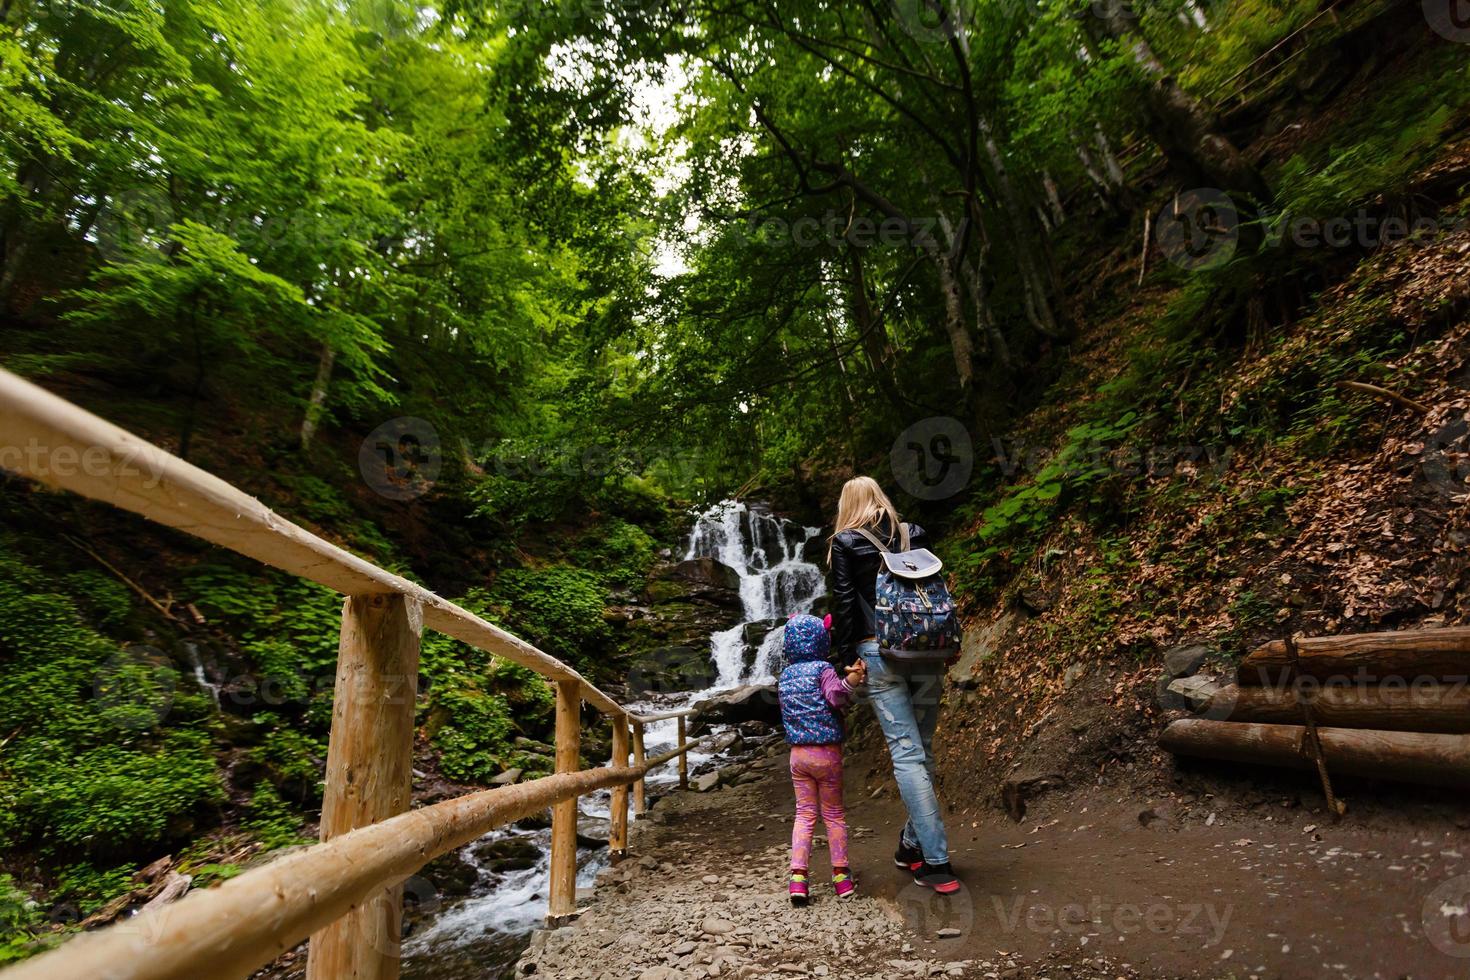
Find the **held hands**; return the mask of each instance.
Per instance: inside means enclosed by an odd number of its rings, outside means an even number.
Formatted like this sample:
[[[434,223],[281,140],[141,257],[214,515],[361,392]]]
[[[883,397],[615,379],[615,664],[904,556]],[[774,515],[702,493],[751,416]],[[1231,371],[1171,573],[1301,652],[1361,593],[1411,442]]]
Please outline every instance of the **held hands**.
[[[864,684],[867,679],[867,669],[866,664],[860,657],[852,666],[845,668],[846,681],[849,686],[855,688]]]

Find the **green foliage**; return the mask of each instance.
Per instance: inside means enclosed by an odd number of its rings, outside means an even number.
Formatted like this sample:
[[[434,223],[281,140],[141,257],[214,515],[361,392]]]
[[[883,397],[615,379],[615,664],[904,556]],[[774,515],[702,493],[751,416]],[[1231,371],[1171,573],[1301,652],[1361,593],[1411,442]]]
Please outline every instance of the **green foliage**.
[[[126,865],[104,869],[85,863],[71,865],[64,869],[59,876],[54,898],[75,903],[83,916],[91,914],[115,898],[127,893],[134,887],[137,870],[136,866]]]
[[[30,835],[47,840],[47,849],[62,845],[102,854],[125,853],[187,833],[193,817],[204,807],[223,800],[215,762],[205,735],[191,732],[171,732],[152,750],[103,745],[58,760],[56,743],[34,738],[19,744],[10,756],[9,768],[17,784],[15,803],[22,827]]]
[[[246,818],[243,824],[244,829],[269,849],[311,843],[300,831],[300,820],[281,799],[274,786],[268,782],[262,782],[256,785],[246,809]]]
[[[1017,566],[1027,560],[1044,532],[1065,507],[1087,500],[1089,491],[1105,479],[1118,473],[1114,453],[1121,442],[1143,422],[1136,412],[1128,411],[1108,422],[1087,422],[1069,429],[1058,451],[1049,457],[1024,484],[1008,491],[996,502],[984,508],[974,535],[967,541],[945,546],[954,557],[953,570],[970,589],[991,588],[1005,577],[1005,569],[990,566],[994,559],[1004,559]],[[1096,411],[1107,412],[1115,406],[1109,398]]]
[[[435,716],[429,721],[433,740],[440,753],[440,768],[447,777],[464,782],[482,782],[492,778],[504,768],[509,739],[516,727],[505,695],[487,693],[478,687],[467,684],[434,692]]]
[[[43,921],[40,907],[27,892],[17,886],[10,874],[0,874],[0,965],[24,958],[30,953],[26,948],[35,938],[35,930]]]
[[[1465,122],[1470,104],[1470,68],[1455,50],[1445,50],[1428,59],[1414,72],[1395,76],[1343,126],[1290,157],[1276,177],[1278,204],[1284,216],[1329,219],[1376,199],[1395,202],[1406,190],[1410,179],[1443,144],[1446,138]]]
[[[201,565],[187,572],[186,587],[203,614],[229,628],[254,659],[260,675],[268,675],[290,697],[304,696],[315,687],[313,682],[333,675],[340,635],[342,598],[329,590],[289,575],[263,569],[245,571],[225,565]]]
[[[657,559],[657,545],[653,538],[640,527],[617,518],[611,518],[592,527],[584,536],[580,545],[572,554],[578,566],[597,571],[608,586],[633,590],[641,589]]]
[[[122,647],[87,626],[82,601],[45,589],[60,584],[86,588],[94,584],[89,575],[54,581],[18,556],[13,539],[0,539],[0,729],[13,734],[0,761],[0,829],[11,846],[32,840],[46,851],[84,850],[104,854],[138,853],[183,831],[191,818],[221,795],[208,735],[192,727],[199,717],[197,701],[186,701],[171,730],[162,724],[179,702],[180,672],[162,651]],[[118,598],[103,590],[87,604],[103,621],[120,617]]]
[[[255,716],[254,722],[267,729],[261,743],[250,750],[252,759],[270,767],[279,782],[294,785],[304,790],[308,800],[320,800],[322,776],[328,748],[324,740],[290,726],[278,718],[267,714]]]
[[[507,569],[497,577],[492,592],[493,600],[501,608],[506,623],[517,633],[552,655],[582,667],[593,665],[610,649],[613,634],[603,618],[605,589],[597,573],[588,569],[561,565],[542,568]]]

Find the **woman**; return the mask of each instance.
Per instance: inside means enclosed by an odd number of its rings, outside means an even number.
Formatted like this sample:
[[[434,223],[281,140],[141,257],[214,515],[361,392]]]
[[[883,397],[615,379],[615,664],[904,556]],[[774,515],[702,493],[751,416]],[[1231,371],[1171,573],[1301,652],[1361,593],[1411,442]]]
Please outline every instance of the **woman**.
[[[949,862],[947,837],[934,784],[933,737],[938,720],[944,665],[939,663],[889,662],[881,655],[876,637],[874,602],[880,551],[858,529],[867,530],[894,550],[899,550],[902,538],[898,513],[876,480],[859,476],[844,484],[829,549],[834,615],[834,642],[841,662],[867,666],[867,699],[872,703],[892,758],[895,777],[908,814],[895,855],[895,865],[913,873],[916,883],[947,895],[961,888]],[[916,525],[908,525],[909,548],[924,547],[926,533]]]

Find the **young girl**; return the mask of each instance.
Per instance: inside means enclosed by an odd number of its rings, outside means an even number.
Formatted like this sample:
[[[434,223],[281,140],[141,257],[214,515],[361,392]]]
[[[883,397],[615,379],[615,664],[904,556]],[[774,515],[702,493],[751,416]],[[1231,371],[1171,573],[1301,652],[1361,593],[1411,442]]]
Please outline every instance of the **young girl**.
[[[841,743],[845,735],[841,712],[853,701],[855,690],[863,683],[866,668],[861,662],[849,669],[844,680],[828,662],[830,617],[825,621],[806,614],[792,617],[785,627],[783,650],[785,664],[779,679],[779,697],[786,738],[791,747],[790,767],[797,801],[792,841],[790,900],[798,908],[808,904],[808,873],[814,829],[819,812],[827,832],[835,892],[840,899],[856,893],[847,857],[848,833],[843,802]]]

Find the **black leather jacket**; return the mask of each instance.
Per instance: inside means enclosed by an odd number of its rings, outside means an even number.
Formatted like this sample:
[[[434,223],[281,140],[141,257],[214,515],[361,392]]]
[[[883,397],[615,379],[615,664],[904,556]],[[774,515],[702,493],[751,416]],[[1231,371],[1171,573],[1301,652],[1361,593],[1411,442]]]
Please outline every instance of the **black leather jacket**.
[[[857,659],[856,647],[860,641],[875,634],[874,610],[876,578],[880,563],[879,552],[871,542],[854,530],[847,530],[837,535],[832,545],[830,590],[833,619],[833,648],[840,663],[850,664]],[[870,530],[894,550],[899,548],[899,536],[885,519]],[[922,527],[909,523],[911,549],[926,547],[926,534]]]

